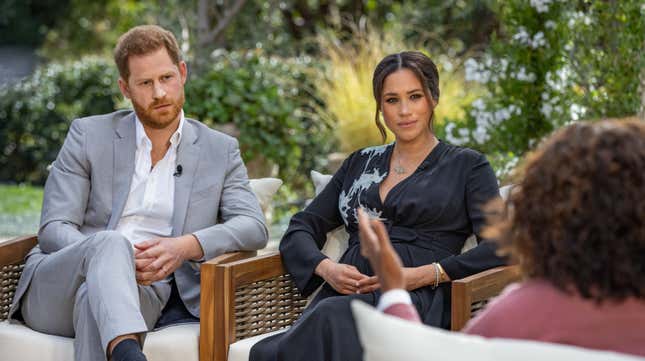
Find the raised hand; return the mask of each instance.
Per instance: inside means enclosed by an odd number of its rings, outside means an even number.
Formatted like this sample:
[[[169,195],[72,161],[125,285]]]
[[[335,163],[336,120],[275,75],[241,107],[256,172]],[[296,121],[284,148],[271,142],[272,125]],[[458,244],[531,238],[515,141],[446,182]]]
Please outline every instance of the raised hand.
[[[376,279],[382,288],[384,292],[393,289],[406,289],[406,272],[398,255],[392,246],[386,229],[382,222],[376,219],[370,220],[367,214],[361,209],[358,210],[359,228],[359,234],[361,245],[361,254],[368,259],[376,274]],[[365,281],[361,284],[360,292],[369,291],[374,288],[374,282]]]

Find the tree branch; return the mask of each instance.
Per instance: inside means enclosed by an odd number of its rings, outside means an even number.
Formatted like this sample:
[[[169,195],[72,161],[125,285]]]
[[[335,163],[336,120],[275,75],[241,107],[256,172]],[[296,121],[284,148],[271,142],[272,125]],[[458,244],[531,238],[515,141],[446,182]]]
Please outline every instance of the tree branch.
[[[243,6],[247,0],[237,0],[229,7],[225,9],[221,17],[218,19],[217,24],[214,29],[210,29],[210,24],[206,26],[208,30],[200,37],[200,44],[203,45],[214,42],[227,27]],[[200,17],[200,21],[203,17],[207,17],[201,11],[206,9],[202,9],[202,4],[208,2],[208,0],[200,0]],[[201,27],[201,20],[200,25]]]

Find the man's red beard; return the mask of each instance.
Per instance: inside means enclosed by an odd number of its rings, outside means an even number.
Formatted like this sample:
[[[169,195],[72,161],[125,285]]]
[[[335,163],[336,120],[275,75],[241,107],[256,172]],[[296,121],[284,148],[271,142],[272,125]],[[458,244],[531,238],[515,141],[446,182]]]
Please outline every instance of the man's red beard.
[[[164,129],[174,122],[178,117],[182,109],[184,103],[185,97],[182,91],[180,98],[176,101],[166,98],[158,100],[153,103],[147,108],[145,108],[140,104],[132,100],[132,102],[135,112],[142,123],[145,126],[156,129]],[[162,105],[170,105],[161,109],[154,109]]]

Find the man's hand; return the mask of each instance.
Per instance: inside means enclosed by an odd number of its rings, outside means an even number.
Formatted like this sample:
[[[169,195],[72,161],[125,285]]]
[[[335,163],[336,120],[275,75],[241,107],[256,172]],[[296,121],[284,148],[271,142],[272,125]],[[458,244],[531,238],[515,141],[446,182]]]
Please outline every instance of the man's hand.
[[[149,285],[165,278],[179,268],[184,261],[192,259],[199,259],[203,257],[203,252],[196,238],[191,234],[186,235],[174,238],[160,238],[143,241],[134,245],[135,249],[135,261],[137,282],[142,285]]]
[[[353,265],[342,264],[334,262],[329,259],[325,259],[319,263],[315,270],[315,273],[324,279],[328,283],[338,292],[342,294],[350,294],[357,293],[360,280],[371,278],[361,273]]]
[[[391,244],[388,233],[383,223],[376,219],[370,220],[367,214],[361,209],[358,210],[359,226],[359,233],[361,245],[361,254],[368,259],[376,274],[376,278],[377,285],[369,282],[361,283],[360,293],[366,292],[378,288],[379,282],[383,292],[394,289],[407,289],[407,278],[413,278],[413,269],[409,268],[403,269],[401,260]]]

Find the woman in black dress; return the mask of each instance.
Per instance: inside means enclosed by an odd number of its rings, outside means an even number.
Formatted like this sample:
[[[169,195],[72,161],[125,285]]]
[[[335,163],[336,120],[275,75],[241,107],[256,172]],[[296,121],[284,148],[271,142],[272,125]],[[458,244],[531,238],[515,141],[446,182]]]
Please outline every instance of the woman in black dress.
[[[498,194],[498,185],[493,171],[485,157],[476,151],[447,144],[437,139],[432,132],[434,109],[439,102],[438,74],[435,64],[420,52],[405,52],[387,56],[378,65],[373,76],[373,91],[377,105],[375,121],[385,140],[385,130],[380,121],[380,114],[395,137],[395,143],[362,149],[350,155],[325,188],[306,209],[294,215],[280,245],[283,262],[302,294],[308,296],[324,283],[321,290],[297,322],[286,332],[260,341],[251,350],[251,360],[362,360],[362,353],[349,304],[355,297],[376,306],[380,294],[378,281],[365,258],[360,255],[356,209],[362,208],[372,216],[381,218],[387,227],[393,245],[403,262],[407,289],[424,323],[443,328],[450,327],[450,280],[462,278],[502,264],[503,260],[496,256],[493,244],[485,241],[466,253],[459,253],[470,233],[479,234],[485,222],[480,206]],[[337,264],[319,252],[326,239],[326,233],[343,224],[350,235],[348,248]]]

